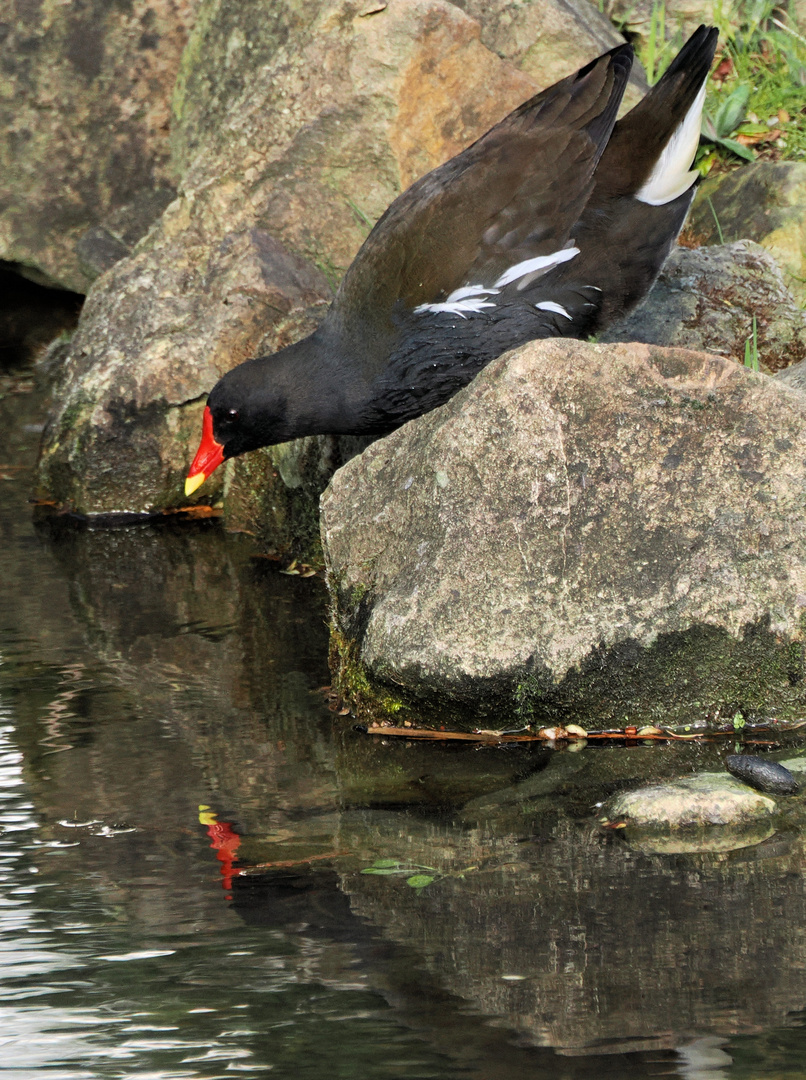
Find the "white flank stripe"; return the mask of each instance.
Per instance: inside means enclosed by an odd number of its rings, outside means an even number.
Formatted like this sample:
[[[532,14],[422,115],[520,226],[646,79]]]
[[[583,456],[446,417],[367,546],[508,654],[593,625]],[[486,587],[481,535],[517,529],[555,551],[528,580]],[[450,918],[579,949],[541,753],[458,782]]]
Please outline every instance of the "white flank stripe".
[[[573,258],[579,253],[579,249],[575,247],[569,247],[548,255],[535,257],[516,264],[503,273],[495,283],[495,288],[499,289],[520,278],[538,271],[546,271]]]
[[[647,180],[634,197],[648,205],[663,205],[675,199],[691,187],[698,175],[696,170],[689,171],[697,149],[701,126],[701,117],[706,91],[705,82],[683,120],[673,132]]]
[[[544,256],[538,256],[515,264],[501,275],[492,288],[479,285],[467,285],[454,290],[443,302],[421,304],[414,308],[414,314],[435,313],[445,313],[465,318],[470,314],[479,313],[485,309],[496,307],[495,302],[487,298],[498,294],[503,287],[520,279],[526,279],[518,286],[519,290],[531,283],[532,279],[573,258],[579,253],[579,249],[572,246]],[[570,319],[572,317],[558,305],[548,310],[554,310]]]
[[[414,309],[414,314],[422,314],[428,312],[438,313],[442,312],[466,318],[468,313],[480,313],[483,309],[495,307],[494,302],[485,302],[480,299],[474,300],[468,299],[454,303],[424,304]]]
[[[541,310],[547,311],[559,314],[570,320],[573,318],[562,305],[551,301],[543,301],[545,302],[536,303],[535,307]]]
[[[450,304],[460,301],[472,296],[483,296],[489,294],[494,294],[499,290],[484,287],[480,285],[469,285],[454,290],[446,299],[445,303]]]
[[[417,306],[414,310],[414,314],[422,314],[427,312],[455,314],[463,318],[467,317],[465,313],[479,313],[486,308],[495,307],[495,302],[485,300],[485,296],[497,294],[499,290],[495,288],[487,288],[481,285],[462,286],[455,290],[442,303],[424,304]]]

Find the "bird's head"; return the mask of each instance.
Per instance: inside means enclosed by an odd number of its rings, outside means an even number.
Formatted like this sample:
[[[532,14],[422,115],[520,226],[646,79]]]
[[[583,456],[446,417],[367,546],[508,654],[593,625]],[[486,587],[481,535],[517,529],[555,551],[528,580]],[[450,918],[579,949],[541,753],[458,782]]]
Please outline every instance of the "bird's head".
[[[286,395],[278,388],[273,386],[266,369],[270,356],[244,362],[221,378],[210,394],[203,415],[202,438],[185,482],[185,495],[191,495],[223,461],[263,446],[273,445],[295,436],[288,429]]]

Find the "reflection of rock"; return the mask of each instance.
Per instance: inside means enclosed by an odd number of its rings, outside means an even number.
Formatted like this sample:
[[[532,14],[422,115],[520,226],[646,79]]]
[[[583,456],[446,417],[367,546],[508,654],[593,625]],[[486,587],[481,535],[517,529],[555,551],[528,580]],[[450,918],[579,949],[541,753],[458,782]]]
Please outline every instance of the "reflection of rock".
[[[391,940],[415,944],[429,969],[466,1002],[466,1007],[516,1031],[524,1043],[551,1047],[566,1055],[676,1047],[684,1032],[726,1036],[754,1032],[780,1023],[805,1004],[801,973],[806,959],[801,931],[806,914],[801,871],[806,841],[794,833],[774,848],[769,843],[729,853],[656,856],[636,851],[613,836],[597,837],[588,827],[562,822],[539,831],[529,845],[518,832],[491,842],[479,828],[469,831],[461,842],[446,828],[409,818],[403,840],[396,820],[345,814],[341,837],[380,855],[428,865],[445,874],[417,895],[401,879],[351,875],[342,882],[356,913],[373,921]]]
[[[645,854],[671,855],[704,853],[717,854],[730,852],[757,845],[769,839],[775,832],[775,826],[768,820],[739,825],[683,828],[663,831],[658,828],[627,827],[619,836],[633,848]]]
[[[380,694],[413,699],[418,708],[453,703],[474,721],[480,710],[500,707],[505,727],[512,710],[541,718],[597,718],[597,724],[654,718],[665,723],[704,717],[710,708],[801,712],[805,699],[800,623],[806,588],[806,530],[800,513],[806,472],[806,403],[775,380],[711,355],[643,346],[537,341],[496,361],[446,405],[377,442],[339,471],[323,497],[323,528],[344,686],[361,686],[355,660]]]
[[[135,696],[139,707],[161,716],[163,722],[193,745],[197,758],[248,820],[245,779],[252,774],[264,806],[266,790],[277,791],[291,806],[328,804],[333,795],[307,775],[294,793],[295,730],[324,713],[310,690],[326,681],[323,596],[315,581],[283,577],[261,560],[252,559],[250,542],[223,533],[214,524],[202,528],[167,525],[113,530],[57,529],[53,550],[70,582],[72,606],[98,659],[114,669],[120,687]],[[286,750],[278,755],[275,741],[286,740]]]
[[[760,363],[773,372],[806,358],[806,314],[783,283],[781,272],[773,259],[761,246],[749,241],[696,249],[678,248],[674,250],[645,302],[632,314],[599,336],[602,341],[642,342],[710,351],[744,360],[746,342],[752,339],[755,322]]]
[[[806,298],[804,283],[806,276],[806,163],[786,162],[757,162],[736,170],[706,179],[698,190],[687,228],[700,242],[713,244],[746,239],[757,241],[773,255],[784,272],[785,283],[799,300]]]

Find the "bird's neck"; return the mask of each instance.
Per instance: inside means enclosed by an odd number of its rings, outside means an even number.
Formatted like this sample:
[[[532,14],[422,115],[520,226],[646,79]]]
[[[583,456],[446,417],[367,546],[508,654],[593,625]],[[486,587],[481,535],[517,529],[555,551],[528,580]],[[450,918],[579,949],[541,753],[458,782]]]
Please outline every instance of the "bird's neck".
[[[308,337],[266,358],[268,378],[287,403],[288,439],[311,435],[348,433],[354,428],[355,418],[366,393],[366,384],[356,372],[339,336],[325,323]]]

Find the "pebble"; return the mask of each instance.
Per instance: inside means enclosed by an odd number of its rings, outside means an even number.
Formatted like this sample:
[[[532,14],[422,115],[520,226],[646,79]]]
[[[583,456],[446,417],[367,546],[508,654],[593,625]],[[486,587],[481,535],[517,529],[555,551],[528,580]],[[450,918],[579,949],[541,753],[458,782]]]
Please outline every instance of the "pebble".
[[[726,756],[725,765],[730,773],[756,789],[768,793],[785,795],[797,793],[799,785],[790,771],[780,764],[758,756],[734,754]]]

